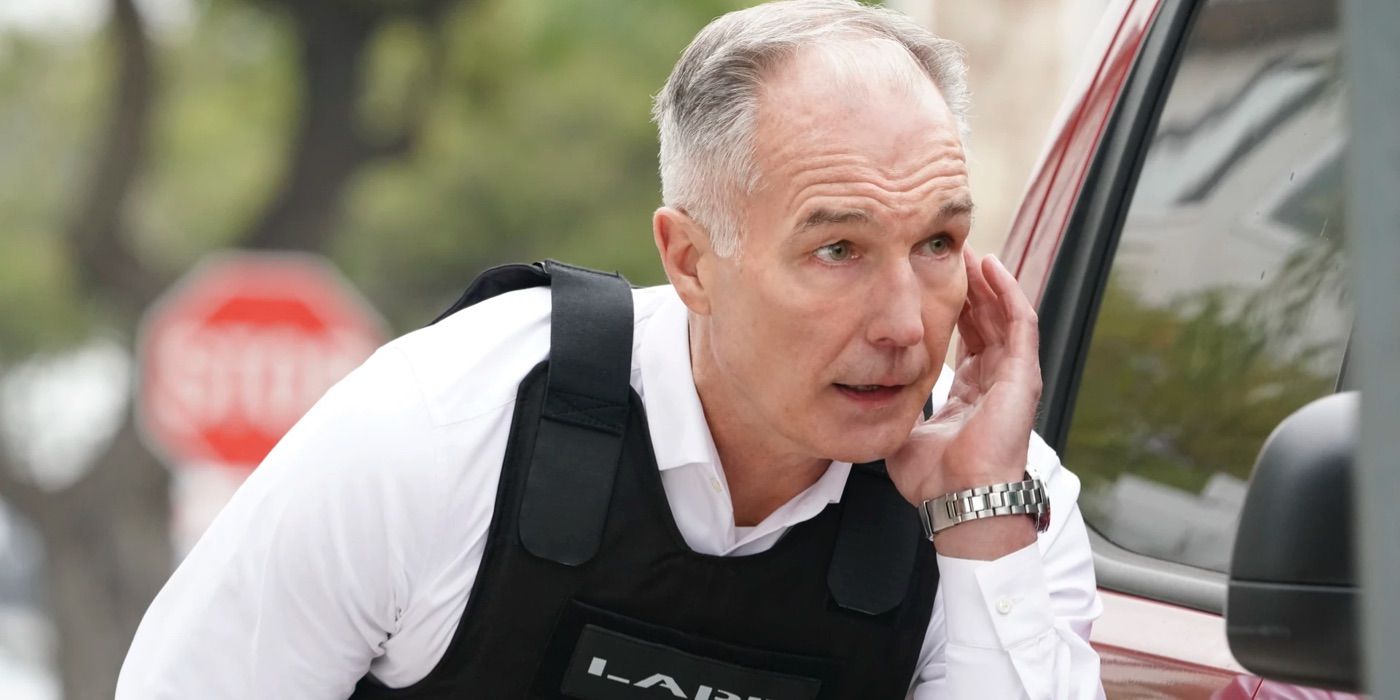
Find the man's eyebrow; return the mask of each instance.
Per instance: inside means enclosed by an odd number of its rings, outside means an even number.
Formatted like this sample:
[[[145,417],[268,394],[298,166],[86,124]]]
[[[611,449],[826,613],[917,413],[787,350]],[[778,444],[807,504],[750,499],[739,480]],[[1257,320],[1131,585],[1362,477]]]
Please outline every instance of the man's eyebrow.
[[[971,216],[974,212],[974,206],[972,200],[966,196],[962,196],[944,203],[940,208],[935,218],[935,223],[940,223],[949,219],[964,215]]]
[[[811,211],[801,222],[794,233],[800,233],[824,225],[859,223],[868,223],[871,219],[870,214],[863,209],[833,209],[821,207]],[[975,207],[969,197],[963,196],[944,203],[939,209],[934,220],[935,225],[962,215],[972,216]]]
[[[832,224],[865,223],[871,219],[870,215],[862,209],[839,209],[817,208],[808,214],[797,227],[796,232],[799,233],[820,226]]]

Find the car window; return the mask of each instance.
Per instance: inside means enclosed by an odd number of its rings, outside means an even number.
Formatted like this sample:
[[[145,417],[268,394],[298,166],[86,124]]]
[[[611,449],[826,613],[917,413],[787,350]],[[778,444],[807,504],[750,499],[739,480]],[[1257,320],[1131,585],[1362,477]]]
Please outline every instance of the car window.
[[[1066,463],[1083,478],[1082,508],[1091,526],[1118,545],[1143,554],[1222,572],[1227,568],[1238,514],[1254,459],[1264,439],[1283,418],[1307,402],[1334,391],[1352,320],[1345,284],[1342,153],[1346,138],[1335,1],[1215,0],[1201,10],[1192,27],[1131,198],[1091,336],[1064,451]]]

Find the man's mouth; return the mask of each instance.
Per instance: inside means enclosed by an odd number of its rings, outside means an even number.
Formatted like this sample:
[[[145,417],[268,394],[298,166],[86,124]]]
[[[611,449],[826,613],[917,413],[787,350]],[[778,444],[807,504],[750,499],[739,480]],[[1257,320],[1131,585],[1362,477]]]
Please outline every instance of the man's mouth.
[[[861,402],[876,403],[888,401],[898,395],[905,385],[898,384],[894,385],[878,384],[846,384],[836,383],[835,386],[846,396]]]

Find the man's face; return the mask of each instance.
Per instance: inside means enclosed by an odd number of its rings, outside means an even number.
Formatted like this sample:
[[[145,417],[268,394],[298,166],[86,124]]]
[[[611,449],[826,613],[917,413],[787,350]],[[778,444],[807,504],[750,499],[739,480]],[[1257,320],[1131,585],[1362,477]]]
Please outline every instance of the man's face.
[[[962,248],[970,227],[971,207],[964,157],[954,118],[935,88],[923,80],[913,89],[875,83],[855,89],[832,82],[819,59],[797,57],[767,81],[756,127],[756,161],[761,174],[759,189],[742,202],[740,253],[713,263],[708,334],[714,370],[734,392],[749,423],[779,439],[787,451],[827,459],[857,462],[885,457],[905,442],[936,379],[967,292]]]

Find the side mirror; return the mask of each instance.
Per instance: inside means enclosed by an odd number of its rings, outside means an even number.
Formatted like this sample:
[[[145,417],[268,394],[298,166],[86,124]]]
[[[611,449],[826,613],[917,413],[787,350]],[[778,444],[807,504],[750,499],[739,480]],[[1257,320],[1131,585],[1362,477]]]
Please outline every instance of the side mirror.
[[[1359,594],[1353,564],[1352,468],[1357,440],[1359,394],[1348,392],[1325,397],[1300,408],[1277,427],[1261,449],[1242,510],[1230,570],[1225,614],[1229,644],[1236,659],[1247,669],[1267,679],[1354,692],[1361,683],[1357,616]]]

